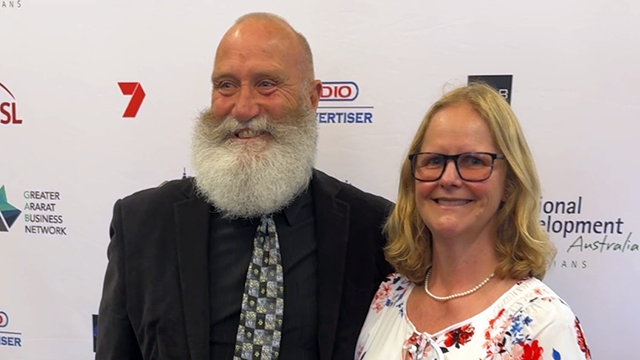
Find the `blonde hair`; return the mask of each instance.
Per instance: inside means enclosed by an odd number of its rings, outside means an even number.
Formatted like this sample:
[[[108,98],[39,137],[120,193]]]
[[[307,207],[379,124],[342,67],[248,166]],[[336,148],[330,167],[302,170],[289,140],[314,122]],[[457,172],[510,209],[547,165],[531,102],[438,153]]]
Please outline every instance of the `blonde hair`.
[[[503,154],[507,163],[506,190],[508,197],[499,209],[497,215],[499,225],[495,250],[500,260],[495,270],[498,277],[519,279],[528,276],[543,278],[555,254],[555,248],[548,236],[539,223],[539,212],[541,192],[538,176],[534,161],[519,123],[509,104],[490,86],[480,83],[474,83],[450,91],[432,105],[421,123],[409,149],[409,154],[420,151],[425,133],[434,115],[444,108],[468,103],[484,119],[489,128],[499,152]],[[398,271],[415,283],[422,283],[431,260],[431,234],[417,210],[415,200],[415,181],[412,174],[410,161],[407,156],[402,164],[397,202],[391,215],[385,225],[385,231],[390,241],[385,250],[386,258]]]

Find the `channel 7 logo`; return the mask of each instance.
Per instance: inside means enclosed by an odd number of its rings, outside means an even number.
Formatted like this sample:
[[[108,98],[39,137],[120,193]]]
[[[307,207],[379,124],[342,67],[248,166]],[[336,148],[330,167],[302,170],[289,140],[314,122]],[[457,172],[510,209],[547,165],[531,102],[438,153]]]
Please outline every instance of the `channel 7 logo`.
[[[512,85],[513,75],[468,75],[468,84],[477,83],[483,83],[488,85],[492,87],[497,90],[500,95],[504,97],[506,101],[510,104],[512,95]]]
[[[127,96],[131,96],[129,103],[123,115],[123,118],[135,118],[143,102],[146,95],[143,89],[141,84],[138,82],[117,82],[123,95]]]

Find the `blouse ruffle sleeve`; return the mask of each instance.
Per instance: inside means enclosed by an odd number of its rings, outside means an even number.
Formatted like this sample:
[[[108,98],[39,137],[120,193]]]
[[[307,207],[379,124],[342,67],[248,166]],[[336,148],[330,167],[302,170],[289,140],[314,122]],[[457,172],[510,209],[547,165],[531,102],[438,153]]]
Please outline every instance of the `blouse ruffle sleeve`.
[[[400,301],[410,285],[408,279],[396,273],[392,273],[381,283],[372,301],[366,318],[362,328],[356,347],[355,360],[360,360],[364,358],[367,353],[373,351],[377,357],[380,351],[379,347],[387,343],[380,341],[382,337],[391,344],[403,341],[409,331],[408,330],[405,322],[399,321],[404,317],[403,308]],[[400,347],[396,352],[400,355]]]
[[[535,289],[537,296],[532,298],[519,310],[512,314],[504,324],[504,351],[514,359],[570,360],[590,360],[591,356],[579,321],[570,308],[564,301],[552,292],[546,292],[547,287]]]

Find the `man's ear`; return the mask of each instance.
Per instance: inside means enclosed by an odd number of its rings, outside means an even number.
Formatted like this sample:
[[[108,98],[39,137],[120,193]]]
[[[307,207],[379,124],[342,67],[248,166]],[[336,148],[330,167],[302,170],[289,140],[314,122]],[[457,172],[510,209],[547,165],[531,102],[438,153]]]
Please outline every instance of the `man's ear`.
[[[317,110],[318,105],[319,101],[322,91],[322,83],[320,80],[316,79],[310,84],[309,89],[309,97],[311,105],[314,110]]]

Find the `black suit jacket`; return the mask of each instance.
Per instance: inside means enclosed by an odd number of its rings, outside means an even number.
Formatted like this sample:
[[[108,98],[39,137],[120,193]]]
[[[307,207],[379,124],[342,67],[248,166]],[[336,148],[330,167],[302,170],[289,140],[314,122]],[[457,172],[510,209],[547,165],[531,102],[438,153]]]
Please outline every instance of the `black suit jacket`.
[[[96,360],[161,359],[210,360],[210,339],[208,265],[209,205],[195,193],[192,178],[170,182],[160,187],[139,192],[116,202],[110,231],[111,239],[108,249],[108,262],[99,314]],[[382,248],[386,244],[380,229],[393,204],[383,198],[366,193],[316,170],[311,181],[311,189],[314,203],[318,264],[318,340],[320,360],[350,360],[354,358],[355,344],[373,296],[380,283],[392,269],[384,259]]]

